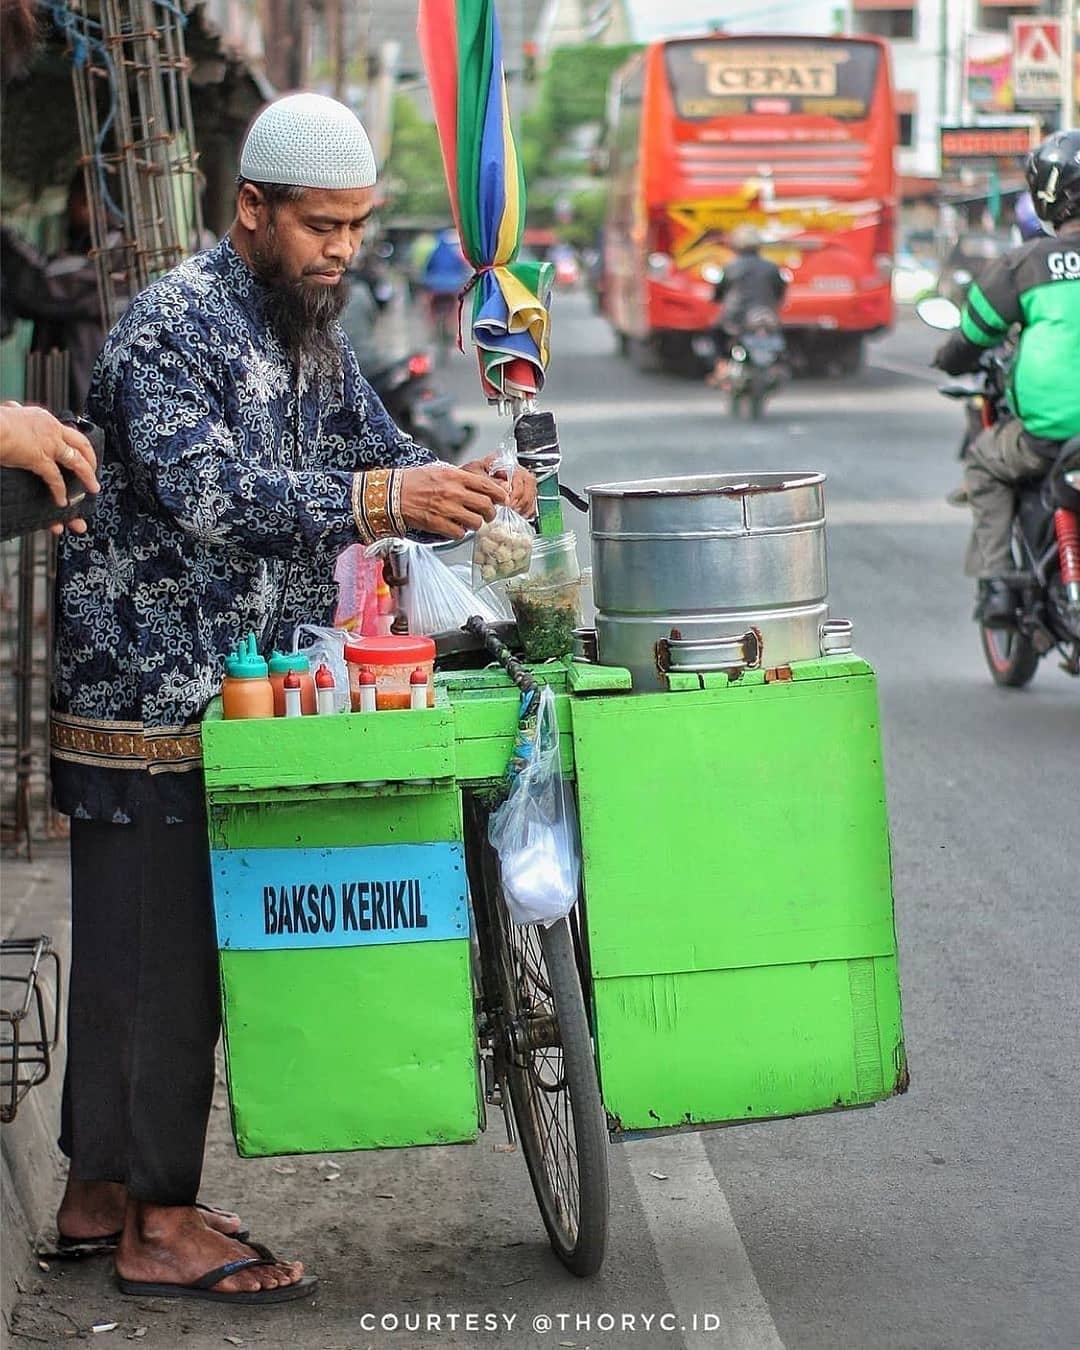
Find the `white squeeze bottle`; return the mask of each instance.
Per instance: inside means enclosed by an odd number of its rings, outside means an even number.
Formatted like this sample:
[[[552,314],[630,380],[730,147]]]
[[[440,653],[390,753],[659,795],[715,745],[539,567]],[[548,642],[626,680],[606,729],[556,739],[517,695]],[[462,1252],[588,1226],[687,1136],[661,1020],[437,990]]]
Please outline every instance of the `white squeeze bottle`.
[[[336,710],[335,698],[336,688],[334,676],[325,662],[319,665],[315,675],[317,715],[334,714]]]
[[[296,670],[289,670],[284,677],[283,686],[285,707],[284,712],[285,718],[302,716],[302,696],[300,676]]]

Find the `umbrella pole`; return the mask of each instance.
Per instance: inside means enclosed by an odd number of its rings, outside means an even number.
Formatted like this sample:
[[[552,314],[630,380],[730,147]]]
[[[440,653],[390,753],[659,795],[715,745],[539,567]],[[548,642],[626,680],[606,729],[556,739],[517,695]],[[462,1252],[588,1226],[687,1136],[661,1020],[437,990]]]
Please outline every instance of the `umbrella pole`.
[[[512,400],[521,409],[515,418],[514,433],[519,464],[533,474],[537,481],[537,502],[539,534],[543,537],[553,537],[565,532],[558,476],[561,463],[561,455],[554,415],[550,412],[536,412],[531,400]]]

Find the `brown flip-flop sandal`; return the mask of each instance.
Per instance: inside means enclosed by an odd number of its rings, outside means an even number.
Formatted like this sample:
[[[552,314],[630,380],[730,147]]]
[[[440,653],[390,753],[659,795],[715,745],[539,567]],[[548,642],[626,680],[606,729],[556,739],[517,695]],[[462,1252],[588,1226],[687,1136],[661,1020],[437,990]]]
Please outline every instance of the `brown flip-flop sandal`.
[[[248,1243],[259,1255],[234,1260],[207,1272],[197,1280],[185,1285],[128,1280],[118,1276],[119,1291],[128,1296],[168,1298],[194,1298],[210,1301],[250,1305],[279,1303],[296,1300],[314,1293],[318,1285],[318,1277],[305,1275],[293,1284],[251,1291],[217,1291],[212,1287],[234,1273],[250,1268],[281,1264],[268,1248],[258,1243]]]
[[[232,1261],[210,1271],[191,1284],[183,1285],[117,1279],[121,1293],[130,1296],[173,1299],[194,1298],[217,1302],[252,1305],[281,1303],[305,1297],[314,1292],[319,1282],[315,1276],[304,1276],[293,1284],[251,1291],[218,1291],[212,1287],[234,1273],[251,1268],[275,1264],[260,1257],[250,1257]]]

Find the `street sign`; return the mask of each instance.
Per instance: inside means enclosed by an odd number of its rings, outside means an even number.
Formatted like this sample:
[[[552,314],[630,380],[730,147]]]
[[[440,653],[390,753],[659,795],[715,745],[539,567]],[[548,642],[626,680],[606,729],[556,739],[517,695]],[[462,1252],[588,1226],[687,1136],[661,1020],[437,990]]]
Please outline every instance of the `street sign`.
[[[1014,102],[1016,106],[1051,105],[1058,103],[1061,97],[1063,68],[1062,51],[1062,25],[1059,18],[1012,18],[1009,25],[1012,33]]]
[[[940,126],[940,154],[943,165],[951,161],[992,161],[1000,159],[1012,159],[1025,155],[1033,148],[1035,132],[1032,124],[1018,125],[1007,123],[961,126]]]

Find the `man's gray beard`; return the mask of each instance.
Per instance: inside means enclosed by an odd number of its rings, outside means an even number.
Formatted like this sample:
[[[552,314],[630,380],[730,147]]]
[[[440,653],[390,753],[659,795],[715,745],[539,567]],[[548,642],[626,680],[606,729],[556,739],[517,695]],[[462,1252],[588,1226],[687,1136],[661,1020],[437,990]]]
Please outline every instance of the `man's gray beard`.
[[[341,352],[334,327],[348,300],[348,289],[343,280],[335,286],[312,285],[302,278],[291,282],[281,281],[279,260],[256,255],[255,261],[257,273],[266,286],[265,313],[268,324],[285,348],[293,362],[305,376],[339,380],[343,370]]]

